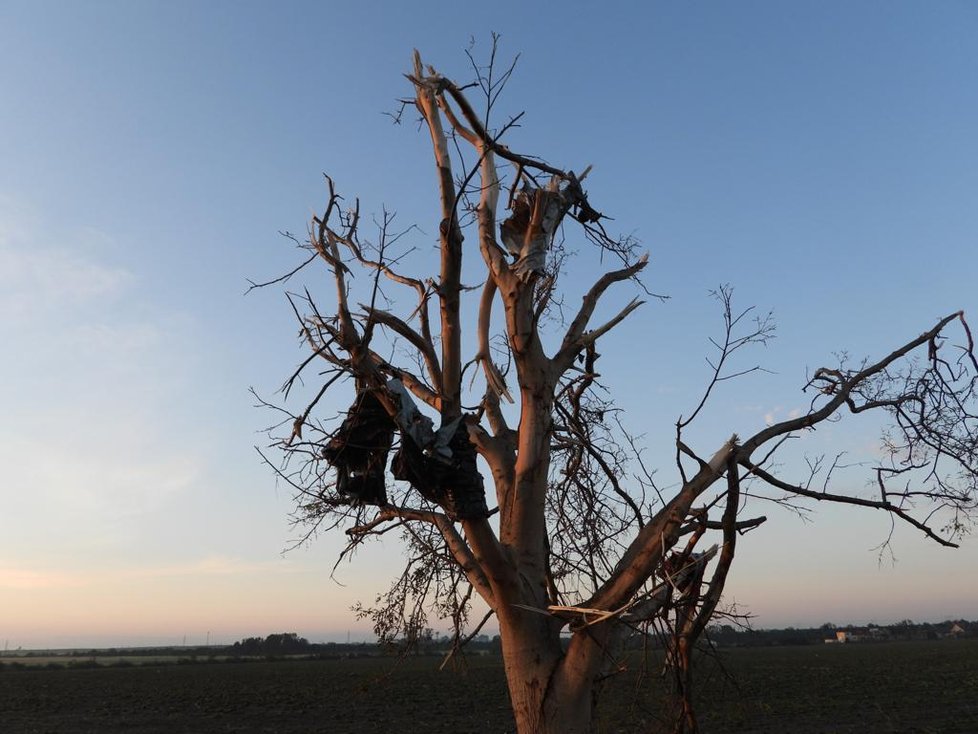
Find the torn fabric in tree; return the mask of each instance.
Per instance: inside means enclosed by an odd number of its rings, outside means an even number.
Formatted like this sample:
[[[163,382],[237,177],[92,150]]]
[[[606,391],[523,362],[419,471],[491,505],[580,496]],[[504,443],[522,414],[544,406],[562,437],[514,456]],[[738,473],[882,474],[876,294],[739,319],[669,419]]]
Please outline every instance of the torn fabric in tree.
[[[390,379],[387,386],[397,397],[400,408],[397,419],[402,433],[401,444],[391,463],[391,470],[395,478],[408,482],[425,498],[441,506],[452,520],[482,518],[488,516],[483,479],[477,468],[475,447],[469,442],[467,425],[464,418],[458,418],[444,425],[436,432],[432,432],[432,421],[419,412],[411,396],[399,380]]]
[[[346,497],[365,504],[382,505],[387,503],[385,476],[387,457],[393,442],[394,424],[372,391],[363,389],[358,395],[346,418],[328,443],[322,450],[322,455],[337,471],[336,488],[341,497]]]
[[[322,455],[336,470],[336,488],[339,495],[359,503],[380,506],[387,504],[385,473],[395,430],[401,433],[400,445],[391,463],[392,476],[409,483],[426,499],[442,507],[452,520],[482,518],[488,516],[483,479],[477,468],[475,448],[469,440],[466,420],[462,418],[455,419],[434,432],[432,420],[421,413],[400,380],[391,379],[386,385],[398,408],[397,417],[391,417],[371,389],[361,389],[347,417],[322,451]]]

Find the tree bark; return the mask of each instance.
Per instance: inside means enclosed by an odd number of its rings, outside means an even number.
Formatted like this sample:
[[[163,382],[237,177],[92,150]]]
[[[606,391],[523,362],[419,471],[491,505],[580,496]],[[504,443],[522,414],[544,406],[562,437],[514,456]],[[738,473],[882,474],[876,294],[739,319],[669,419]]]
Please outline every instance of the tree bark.
[[[511,702],[519,734],[589,734],[592,730],[594,678],[585,671],[570,671],[566,669],[567,658],[562,654],[559,637],[550,618],[533,612],[521,612],[521,621],[513,620],[508,624],[501,619],[500,628],[504,661]]]

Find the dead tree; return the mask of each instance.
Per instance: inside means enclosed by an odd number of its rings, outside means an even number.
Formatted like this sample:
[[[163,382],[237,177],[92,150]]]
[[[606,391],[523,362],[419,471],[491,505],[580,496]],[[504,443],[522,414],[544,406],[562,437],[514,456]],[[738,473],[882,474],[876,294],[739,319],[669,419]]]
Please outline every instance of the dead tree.
[[[332,276],[335,302],[325,311],[308,290],[288,294],[310,353],[285,384],[286,400],[301,376],[318,366],[321,388],[297,410],[277,407],[286,417],[274,442],[282,457],[271,464],[297,492],[297,520],[313,531],[344,530],[349,549],[397,528],[404,540],[406,569],[375,605],[362,608],[383,640],[409,640],[425,631],[432,616],[453,621],[459,646],[493,614],[498,622],[512,707],[521,734],[589,732],[597,683],[632,631],[658,623],[668,630],[679,703],[667,728],[693,732],[690,652],[717,609],[739,536],[765,520],[746,514],[746,497],[791,503],[808,499],[880,510],[948,547],[964,532],[976,503],[976,365],[973,342],[962,312],[950,314],[881,358],[817,369],[805,387],[812,400],[806,413],[706,450],[688,445],[684,433],[722,382],[743,373],[730,366],[734,354],[773,335],[770,319],[734,310],[729,288],[716,292],[724,317],[724,336],[714,341],[713,376],[691,413],[675,422],[676,485],[664,492],[619,420],[619,411],[598,386],[598,341],[644,303],[634,298],[603,323],[593,323],[596,306],[614,286],[637,280],[648,264],[632,239],[611,237],[583,185],[590,166],[575,173],[513,150],[501,141],[519,117],[498,125],[493,116],[498,95],[512,69],[474,66],[477,81],[462,87],[423,64],[416,53],[405,110],[417,110],[429,133],[436,172],[437,265],[403,248],[412,231],[396,232],[392,215],[382,215],[373,242],[366,238],[358,201],[344,202],[328,177],[328,202],[309,228],[306,260],[280,283],[318,260]],[[885,413],[893,426],[885,437],[886,459],[873,469],[875,497],[832,485],[838,463],[814,460],[802,481],[776,473],[772,459],[790,439],[825,422]],[[573,310],[558,290],[566,236],[586,245],[618,265],[597,279]],[[337,421],[317,415],[317,405],[329,389],[348,391],[353,406]],[[480,623],[468,620],[475,596],[490,610]],[[412,303],[390,296],[397,288],[415,295]],[[469,301],[479,309],[471,320],[464,318]]]

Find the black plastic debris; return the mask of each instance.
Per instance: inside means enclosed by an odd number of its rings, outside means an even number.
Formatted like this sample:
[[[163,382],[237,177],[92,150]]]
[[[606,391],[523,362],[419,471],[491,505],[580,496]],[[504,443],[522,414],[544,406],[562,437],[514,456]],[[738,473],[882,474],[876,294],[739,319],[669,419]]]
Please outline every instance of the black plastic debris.
[[[387,457],[392,445],[395,424],[372,391],[364,390],[359,393],[345,420],[322,451],[322,455],[337,472],[336,487],[340,496],[352,498],[364,504],[377,505],[387,504],[385,476]]]
[[[401,445],[392,460],[391,469],[395,478],[408,482],[428,500],[441,506],[452,520],[476,519],[488,516],[483,479],[476,465],[476,449],[469,439],[465,420],[453,422],[449,428],[452,432],[445,445],[450,451],[450,456],[445,450],[429,456],[409,435],[402,435]]]
[[[400,381],[392,378],[386,385],[386,393],[398,408],[397,417],[392,417],[377,398],[375,390],[361,389],[346,418],[322,451],[322,456],[337,471],[336,488],[339,495],[368,505],[384,505],[388,502],[385,479],[388,455],[392,447],[395,430],[400,433],[400,445],[392,460],[390,470],[395,478],[408,482],[425,498],[441,507],[452,520],[481,518],[488,515],[483,480],[476,463],[476,449],[469,440],[466,421],[459,418],[434,431],[431,419],[421,413]]]

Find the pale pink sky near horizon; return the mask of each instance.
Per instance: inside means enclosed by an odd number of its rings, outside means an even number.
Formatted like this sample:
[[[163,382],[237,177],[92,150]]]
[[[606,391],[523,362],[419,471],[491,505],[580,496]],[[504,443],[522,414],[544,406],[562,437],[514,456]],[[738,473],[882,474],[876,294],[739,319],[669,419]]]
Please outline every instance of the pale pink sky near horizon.
[[[743,435],[805,406],[804,375],[846,349],[857,358],[885,353],[959,308],[978,320],[973,276],[978,272],[978,43],[978,5],[963,2],[691,3],[607,3],[600,14],[574,0],[556,16],[545,7],[505,2],[445,16],[437,4],[207,2],[11,2],[0,5],[0,306],[0,500],[0,643],[12,649],[225,642],[290,630],[319,641],[370,636],[349,608],[380,593],[396,569],[397,543],[367,548],[329,577],[342,539],[330,535],[283,554],[297,535],[287,520],[293,502],[253,451],[270,417],[254,408],[248,387],[270,396],[302,357],[290,310],[279,290],[242,295],[249,279],[273,278],[298,262],[280,230],[300,231],[324,199],[323,170],[371,213],[395,209],[423,252],[437,227],[432,166],[424,132],[384,117],[409,90],[403,76],[415,46],[447,75],[467,80],[469,37],[478,58],[492,29],[502,34],[503,55],[522,54],[501,106],[526,113],[510,144],[576,170],[592,162],[591,198],[651,251],[648,285],[671,300],[647,305],[602,344],[602,370],[665,477],[671,470],[673,425],[705,383],[704,355],[719,323],[708,290],[732,282],[740,302],[774,310],[779,336],[755,357],[772,371],[724,387],[690,440],[707,455],[734,430]],[[896,528],[893,564],[872,551],[890,532],[887,517],[850,508],[814,507],[810,521],[758,504],[772,519],[741,542],[726,596],[762,627],[978,618],[978,538],[968,536],[957,551],[939,548],[908,527]],[[845,421],[805,439],[813,452],[843,446],[862,459],[873,455],[878,427]],[[592,273],[571,273],[565,284],[576,294]],[[339,392],[324,409],[343,408]]]

